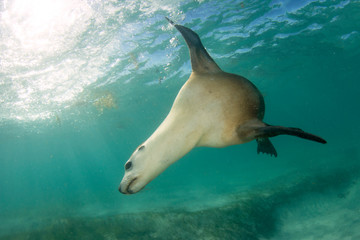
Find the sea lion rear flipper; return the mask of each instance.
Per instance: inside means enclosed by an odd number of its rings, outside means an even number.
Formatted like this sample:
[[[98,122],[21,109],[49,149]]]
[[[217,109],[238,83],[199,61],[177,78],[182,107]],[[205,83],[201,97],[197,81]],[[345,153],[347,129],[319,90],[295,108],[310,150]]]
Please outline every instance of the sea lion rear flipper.
[[[276,150],[271,142],[268,138],[264,137],[265,138],[257,138],[256,140],[258,145],[257,148],[257,153],[263,153],[270,154],[271,156],[275,155],[273,156],[277,157],[277,153]]]
[[[193,72],[205,73],[209,72],[213,73],[222,71],[205,49],[199,37],[195,32],[188,28],[174,23],[173,21],[166,17],[165,17],[183,36],[188,46],[190,53],[191,63]]]
[[[324,139],[318,136],[305,132],[302,130],[298,128],[284,127],[280,126],[276,126],[266,125],[268,126],[258,128],[256,131],[256,138],[260,137],[272,137],[280,135],[290,135],[295,136],[309,140],[325,144],[326,142]]]

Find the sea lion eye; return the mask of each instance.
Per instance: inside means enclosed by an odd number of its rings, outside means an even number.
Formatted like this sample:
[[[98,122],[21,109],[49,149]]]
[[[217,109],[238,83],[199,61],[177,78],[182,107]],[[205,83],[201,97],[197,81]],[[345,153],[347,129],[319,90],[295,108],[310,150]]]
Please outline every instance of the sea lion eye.
[[[132,162],[130,161],[126,163],[125,166],[125,170],[127,170],[131,168],[132,166]]]
[[[139,147],[138,150],[139,151],[145,148],[145,146],[143,145]]]

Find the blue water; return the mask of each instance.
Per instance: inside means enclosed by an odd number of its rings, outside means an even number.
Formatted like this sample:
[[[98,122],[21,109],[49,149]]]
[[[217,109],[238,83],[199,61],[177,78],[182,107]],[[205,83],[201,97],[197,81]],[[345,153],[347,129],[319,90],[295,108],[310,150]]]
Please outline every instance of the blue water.
[[[5,0],[0,3],[0,239],[327,239],[360,239],[360,205],[359,128],[358,121],[360,74],[360,0],[304,1],[291,0],[243,1],[232,0],[216,1],[165,1],[37,0]],[[169,168],[139,193],[129,196],[118,193],[118,186],[124,173],[124,164],[138,145],[148,138],[166,116],[178,91],[190,75],[191,69],[187,46],[179,33],[165,20],[165,16],[196,31],[210,54],[224,71],[240,74],[251,80],[263,94],[266,104],[265,123],[297,127],[325,138],[329,143],[324,145],[289,136],[275,137],[272,141],[279,154],[277,158],[256,154],[256,141],[220,149],[210,148],[196,148]]]

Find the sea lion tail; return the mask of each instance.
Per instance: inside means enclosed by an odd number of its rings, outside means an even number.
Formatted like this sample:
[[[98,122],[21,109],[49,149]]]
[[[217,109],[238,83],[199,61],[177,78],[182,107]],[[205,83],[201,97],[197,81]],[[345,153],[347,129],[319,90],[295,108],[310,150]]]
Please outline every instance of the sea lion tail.
[[[290,135],[299,137],[305,139],[317,142],[324,144],[327,143],[324,139],[318,136],[305,132],[302,130],[298,128],[276,126],[266,125],[268,126],[258,128],[257,130],[257,134],[256,135],[261,138],[262,137],[272,137],[280,135]]]
[[[264,127],[260,127],[256,129],[256,140],[258,145],[257,148],[257,152],[260,153],[271,154],[269,155],[277,157],[277,153],[275,148],[269,139],[269,137],[274,137],[280,135],[290,135],[295,136],[324,144],[327,142],[324,139],[318,136],[305,132],[302,130],[298,128],[285,127],[279,126],[275,126],[267,125]]]

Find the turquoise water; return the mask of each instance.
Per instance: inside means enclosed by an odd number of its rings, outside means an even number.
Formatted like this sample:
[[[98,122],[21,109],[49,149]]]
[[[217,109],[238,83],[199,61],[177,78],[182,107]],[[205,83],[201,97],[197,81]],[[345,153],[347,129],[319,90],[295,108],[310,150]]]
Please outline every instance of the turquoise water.
[[[139,1],[5,0],[0,3],[0,239],[327,239],[360,239],[360,225],[359,140],[358,109],[360,80],[360,1],[299,1],[293,0],[275,1],[171,1]],[[325,138],[329,144],[323,145],[290,136],[281,136],[271,139],[279,154],[277,158],[256,154],[256,142],[224,148],[196,148],[169,168],[138,194],[124,196],[117,191],[124,172],[124,164],[138,145],[148,138],[166,116],[177,93],[189,76],[191,69],[187,46],[179,33],[165,20],[165,16],[196,31],[210,54],[224,71],[240,74],[251,80],[263,94],[266,104],[265,123],[297,127]]]

